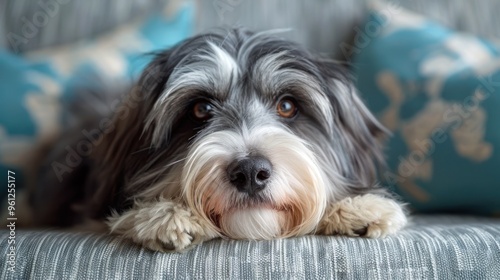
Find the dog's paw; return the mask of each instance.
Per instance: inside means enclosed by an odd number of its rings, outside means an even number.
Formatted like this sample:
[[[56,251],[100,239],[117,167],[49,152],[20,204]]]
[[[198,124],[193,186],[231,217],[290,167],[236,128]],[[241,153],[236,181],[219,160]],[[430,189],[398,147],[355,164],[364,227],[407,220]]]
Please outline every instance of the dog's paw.
[[[351,236],[360,236],[372,238],[379,238],[397,232],[405,226],[407,222],[407,218],[400,204],[391,199],[371,194],[364,195],[344,199],[337,203],[331,205],[319,225],[319,233],[328,235],[335,234],[339,234]]]
[[[208,239],[208,235],[204,229],[198,218],[193,215],[190,210],[182,205],[171,201],[162,200],[152,203],[136,203],[132,209],[120,215],[114,214],[108,220],[111,232],[131,239],[135,242],[152,250],[159,251],[181,251],[201,242]]]

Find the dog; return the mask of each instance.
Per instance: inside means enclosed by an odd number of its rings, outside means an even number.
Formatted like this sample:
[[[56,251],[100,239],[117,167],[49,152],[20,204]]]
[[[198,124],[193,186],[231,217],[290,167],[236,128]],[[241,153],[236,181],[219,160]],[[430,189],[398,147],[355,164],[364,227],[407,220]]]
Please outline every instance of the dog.
[[[29,195],[34,224],[38,226],[92,226],[126,238],[155,251],[183,251],[204,241],[216,238],[266,240],[311,234],[359,236],[376,238],[395,233],[406,225],[407,217],[404,205],[377,184],[377,173],[383,166],[383,139],[389,134],[370,112],[357,94],[346,69],[338,63],[316,56],[297,44],[283,39],[271,32],[253,33],[242,28],[195,36],[155,55],[134,87],[117,106],[109,110],[112,117],[95,117],[57,141],[45,158],[45,164],[37,170],[37,185]]]

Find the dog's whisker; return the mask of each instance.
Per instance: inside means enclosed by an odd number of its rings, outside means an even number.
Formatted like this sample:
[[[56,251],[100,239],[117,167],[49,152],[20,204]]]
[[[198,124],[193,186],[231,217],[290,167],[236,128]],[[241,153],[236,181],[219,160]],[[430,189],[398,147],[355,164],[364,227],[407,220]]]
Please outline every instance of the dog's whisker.
[[[151,147],[146,147],[148,148],[141,149],[131,153],[131,155],[132,155],[146,151],[148,151],[152,149]]]
[[[184,158],[171,162],[164,166],[166,168],[170,167],[187,159],[186,158],[185,156]]]

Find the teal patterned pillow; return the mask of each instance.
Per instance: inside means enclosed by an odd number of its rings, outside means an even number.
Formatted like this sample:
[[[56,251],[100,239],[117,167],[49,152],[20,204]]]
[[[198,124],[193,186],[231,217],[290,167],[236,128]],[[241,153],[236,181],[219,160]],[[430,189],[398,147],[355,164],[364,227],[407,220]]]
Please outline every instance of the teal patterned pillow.
[[[115,31],[89,42],[58,47],[21,57],[0,49],[0,182],[6,186],[8,170],[14,171],[16,175],[17,191],[24,183],[22,174],[25,170],[26,163],[34,156],[30,149],[63,128],[64,101],[68,99],[83,86],[89,87],[103,85],[103,83],[121,85],[130,84],[151,58],[144,53],[166,48],[192,35],[194,27],[194,8],[191,2],[186,2],[174,13],[170,10],[160,11],[149,18],[126,25]],[[3,187],[0,193],[0,199],[6,196],[7,188]]]
[[[385,184],[393,188],[417,210],[424,212],[439,211],[490,214],[500,214],[500,48],[493,43],[470,35],[454,31],[414,14],[398,9],[394,14],[381,11],[373,12],[357,36],[358,45],[354,48],[353,67],[358,89],[372,110],[394,134],[387,144],[387,154],[389,169],[381,175]]]

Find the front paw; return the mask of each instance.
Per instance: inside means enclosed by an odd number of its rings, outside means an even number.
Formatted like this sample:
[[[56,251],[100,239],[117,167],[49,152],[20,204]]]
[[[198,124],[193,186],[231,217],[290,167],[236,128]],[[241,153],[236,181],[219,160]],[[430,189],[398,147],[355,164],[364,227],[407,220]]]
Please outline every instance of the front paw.
[[[135,242],[155,251],[181,251],[186,249],[207,239],[207,235],[198,218],[193,215],[190,210],[178,203],[164,200],[158,202],[148,203],[136,203],[132,209],[120,215],[115,214],[107,220],[112,233],[118,234],[131,239]]]
[[[325,214],[319,225],[319,233],[328,235],[335,234],[339,234],[351,236],[362,236],[372,238],[379,238],[397,232],[405,226],[407,222],[407,218],[400,204],[391,199],[371,194],[364,195],[344,199],[337,203],[332,204]]]

